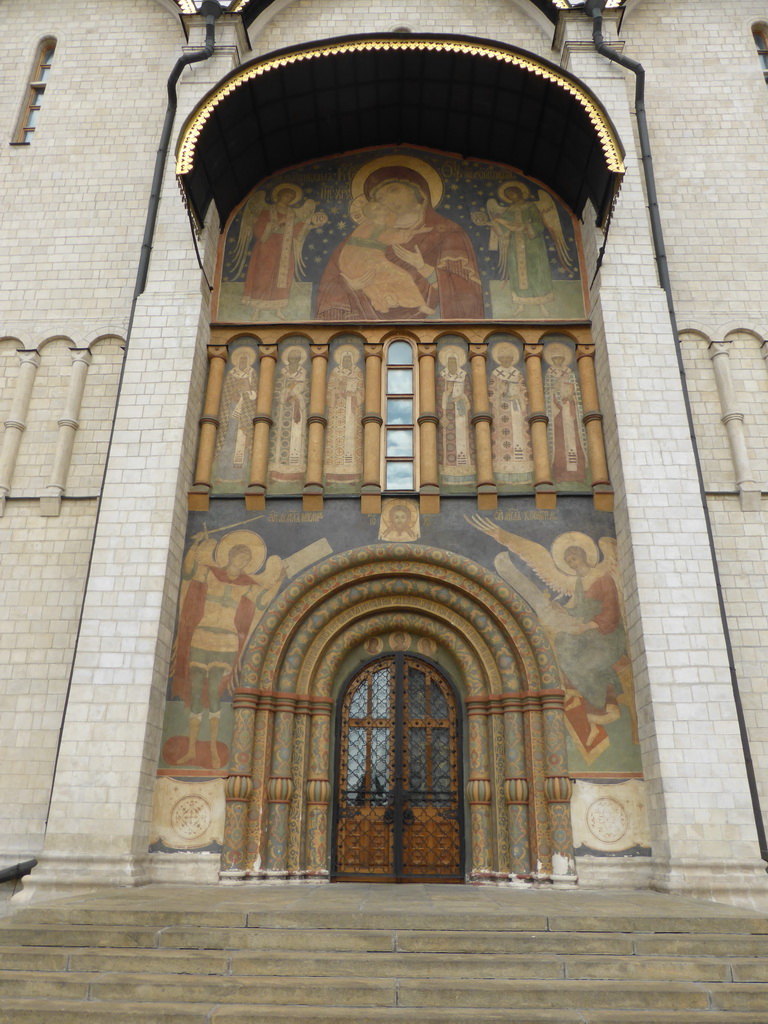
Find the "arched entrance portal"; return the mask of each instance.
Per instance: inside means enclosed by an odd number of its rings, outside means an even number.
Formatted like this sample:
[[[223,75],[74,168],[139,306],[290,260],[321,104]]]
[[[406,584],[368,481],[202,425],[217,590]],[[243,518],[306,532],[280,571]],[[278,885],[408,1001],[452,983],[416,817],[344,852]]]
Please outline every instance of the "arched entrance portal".
[[[460,881],[463,877],[461,742],[456,695],[445,676],[425,660],[398,653],[371,662],[353,676],[340,698],[337,722],[337,762],[334,813],[334,852],[332,874],[334,880],[412,881]]]

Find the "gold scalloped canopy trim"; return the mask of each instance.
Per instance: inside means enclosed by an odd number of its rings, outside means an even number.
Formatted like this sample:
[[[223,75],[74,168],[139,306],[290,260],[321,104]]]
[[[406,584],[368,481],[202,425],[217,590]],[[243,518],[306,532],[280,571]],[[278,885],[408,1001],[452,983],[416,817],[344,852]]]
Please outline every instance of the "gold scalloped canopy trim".
[[[242,69],[204,100],[185,125],[177,151],[176,173],[183,176],[193,169],[197,142],[203,129],[216,107],[241,86],[270,72],[300,62],[350,53],[380,50],[423,50],[454,53],[483,57],[524,69],[557,85],[576,99],[584,109],[600,141],[608,170],[618,174],[624,174],[624,166],[618,141],[605,114],[594,98],[585,90],[553,68],[540,63],[531,57],[486,45],[453,41],[412,38],[395,40],[374,38],[365,40],[347,41],[265,59]]]

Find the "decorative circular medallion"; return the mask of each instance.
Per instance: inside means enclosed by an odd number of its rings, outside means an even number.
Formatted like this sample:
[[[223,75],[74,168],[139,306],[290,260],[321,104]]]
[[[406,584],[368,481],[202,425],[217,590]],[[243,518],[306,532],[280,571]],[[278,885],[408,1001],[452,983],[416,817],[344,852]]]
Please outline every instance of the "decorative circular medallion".
[[[586,823],[589,830],[598,841],[608,844],[615,844],[623,838],[629,828],[629,818],[625,810],[619,802],[611,798],[604,797],[594,801],[587,810]]]
[[[381,637],[376,636],[374,637],[370,637],[365,641],[364,646],[367,653],[372,656],[378,655],[384,649],[384,644]]]
[[[417,650],[426,657],[434,658],[437,651],[437,643],[432,638],[426,637],[420,637],[417,642]]]
[[[212,816],[211,808],[207,801],[198,795],[187,795],[176,802],[171,813],[171,825],[178,836],[186,840],[192,840],[200,837],[207,831],[211,824]]]
[[[411,646],[411,637],[407,632],[400,631],[390,634],[389,641],[392,650],[399,651],[409,650]]]

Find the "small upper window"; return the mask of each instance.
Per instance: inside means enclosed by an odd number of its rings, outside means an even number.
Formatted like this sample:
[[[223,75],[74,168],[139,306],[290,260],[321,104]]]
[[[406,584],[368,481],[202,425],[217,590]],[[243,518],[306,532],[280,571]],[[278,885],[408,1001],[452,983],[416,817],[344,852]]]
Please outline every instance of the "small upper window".
[[[385,393],[385,442],[384,447],[385,491],[411,491],[415,489],[415,391],[413,350],[409,342],[397,340],[390,344],[387,351]]]
[[[764,77],[768,83],[768,29],[761,26],[757,26],[753,28],[753,37],[757,50]]]
[[[16,142],[26,144],[30,143],[37,126],[43,97],[50,73],[55,47],[55,41],[47,40],[41,45],[32,78],[29,87],[26,104],[20,124]]]

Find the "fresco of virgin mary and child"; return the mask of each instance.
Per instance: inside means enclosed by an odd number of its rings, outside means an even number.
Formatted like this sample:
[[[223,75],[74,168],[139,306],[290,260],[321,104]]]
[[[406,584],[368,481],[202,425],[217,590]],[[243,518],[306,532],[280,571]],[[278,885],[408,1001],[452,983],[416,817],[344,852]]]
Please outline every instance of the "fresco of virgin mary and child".
[[[565,206],[540,185],[505,166],[402,146],[324,159],[279,173],[259,183],[230,218],[221,247],[214,317],[221,322],[318,320],[327,322],[513,319],[569,319],[586,315],[576,222]]]

